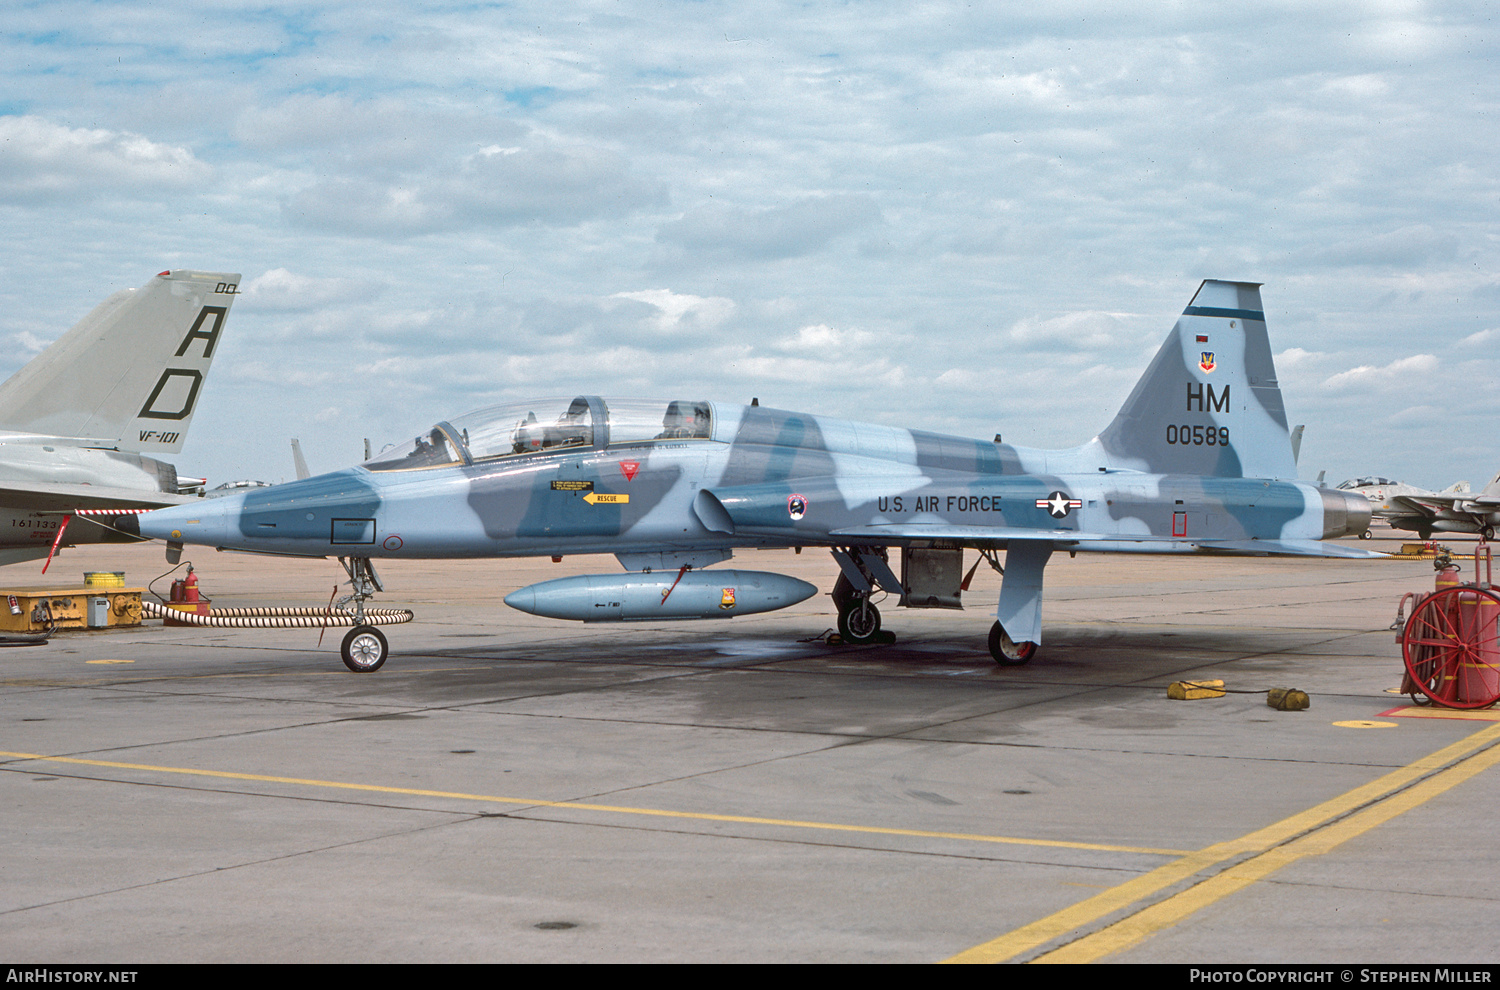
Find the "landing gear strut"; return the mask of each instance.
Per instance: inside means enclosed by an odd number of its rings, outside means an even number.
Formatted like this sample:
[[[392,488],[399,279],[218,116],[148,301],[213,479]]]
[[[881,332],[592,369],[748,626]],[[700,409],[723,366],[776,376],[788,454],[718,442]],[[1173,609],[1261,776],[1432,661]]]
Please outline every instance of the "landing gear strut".
[[[379,630],[365,623],[365,602],[384,589],[369,557],[341,557],[338,559],[351,579],[351,594],[338,601],[340,608],[352,605],[356,618],[356,624],[344,638],[341,647],[341,656],[346,667],[357,674],[376,671],[385,663],[389,652],[387,640]]]

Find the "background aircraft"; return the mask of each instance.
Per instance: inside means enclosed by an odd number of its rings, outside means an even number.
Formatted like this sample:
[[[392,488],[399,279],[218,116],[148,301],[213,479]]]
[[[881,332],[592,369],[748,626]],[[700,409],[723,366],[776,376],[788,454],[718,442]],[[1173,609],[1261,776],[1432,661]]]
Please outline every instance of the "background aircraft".
[[[814,594],[813,586],[785,575],[708,568],[741,548],[823,546],[832,552],[842,573],[832,591],[846,640],[868,643],[881,627],[874,596],[885,591],[907,607],[961,607],[964,548],[978,549],[1004,576],[988,645],[1000,663],[1025,663],[1040,643],[1043,569],[1054,550],[1155,553],[1279,554],[1369,558],[1378,554],[1319,541],[1365,531],[1371,508],[1364,496],[1299,484],[1257,284],[1205,281],[1113,421],[1100,435],[1073,450],[1049,451],[765,408],[683,400],[648,402],[584,396],[496,407],[446,422],[351,469],[187,506],[121,518],[121,529],[169,541],[254,551],[340,557],[352,578],[355,610],[380,587],[371,560],[380,557],[426,558],[614,553],[627,573],[583,575],[535,584],[508,595],[506,603],[533,614],[584,621],[724,617],[785,607]],[[355,626],[343,643],[344,662],[353,670],[376,670],[387,657],[384,636],[371,626]],[[899,577],[888,550],[902,547]]]
[[[166,270],[143,287],[114,293],[0,387],[0,564],[45,557],[62,530],[69,510],[160,506],[185,501],[174,466],[146,454],[180,452],[241,277],[236,274]],[[116,531],[79,523],[66,529],[67,544],[123,539]]]
[[[1486,541],[1492,540],[1500,523],[1500,473],[1479,494],[1471,494],[1468,482],[1459,482],[1440,492],[1434,492],[1382,478],[1362,478],[1340,483],[1338,489],[1362,494],[1371,501],[1373,515],[1384,519],[1395,529],[1414,531],[1425,541],[1435,532],[1480,533]]]

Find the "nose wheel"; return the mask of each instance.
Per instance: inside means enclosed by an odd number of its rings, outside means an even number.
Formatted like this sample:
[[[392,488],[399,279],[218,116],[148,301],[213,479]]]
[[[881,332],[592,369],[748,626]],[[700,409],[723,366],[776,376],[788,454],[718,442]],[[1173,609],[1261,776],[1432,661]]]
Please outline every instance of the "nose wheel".
[[[993,658],[1002,665],[1022,665],[1030,661],[1037,651],[1036,642],[1014,642],[998,620],[992,625],[988,641],[989,649]]]
[[[377,628],[370,626],[355,626],[343,639],[341,653],[344,664],[353,672],[364,673],[376,671],[385,663],[388,655],[388,644],[386,638]]]

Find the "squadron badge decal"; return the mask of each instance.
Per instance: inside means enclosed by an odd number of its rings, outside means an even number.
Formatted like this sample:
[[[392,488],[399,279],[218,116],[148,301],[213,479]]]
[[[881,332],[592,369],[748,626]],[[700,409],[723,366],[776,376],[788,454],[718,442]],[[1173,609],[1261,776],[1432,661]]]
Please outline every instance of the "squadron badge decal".
[[[789,517],[793,520],[799,520],[803,518],[808,508],[808,502],[806,498],[799,494],[793,494],[788,497],[787,501]]]
[[[1204,372],[1212,372],[1216,365],[1214,352],[1201,352],[1200,366]]]

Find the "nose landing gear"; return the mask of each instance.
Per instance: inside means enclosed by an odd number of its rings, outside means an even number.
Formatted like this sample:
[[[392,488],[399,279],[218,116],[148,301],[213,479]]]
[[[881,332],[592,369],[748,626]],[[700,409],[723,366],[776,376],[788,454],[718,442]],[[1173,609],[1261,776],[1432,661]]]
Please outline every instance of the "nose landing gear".
[[[341,656],[346,667],[355,673],[364,673],[376,671],[384,664],[388,656],[389,650],[387,640],[376,627],[360,625],[355,627],[344,637],[341,648]]]

